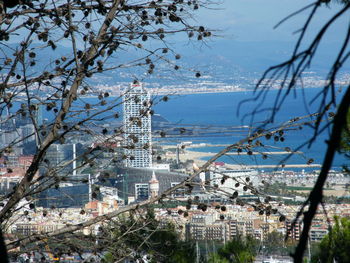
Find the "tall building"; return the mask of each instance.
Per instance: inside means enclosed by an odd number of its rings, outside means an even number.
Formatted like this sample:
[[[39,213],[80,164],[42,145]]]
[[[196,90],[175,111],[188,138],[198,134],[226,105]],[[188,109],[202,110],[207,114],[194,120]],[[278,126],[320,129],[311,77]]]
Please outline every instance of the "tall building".
[[[143,87],[140,83],[135,83],[130,85],[130,89],[125,94],[123,100],[123,116],[125,152],[126,157],[125,162],[126,167],[140,168],[151,167],[152,165],[151,129],[151,116],[149,113],[151,104],[150,95]]]

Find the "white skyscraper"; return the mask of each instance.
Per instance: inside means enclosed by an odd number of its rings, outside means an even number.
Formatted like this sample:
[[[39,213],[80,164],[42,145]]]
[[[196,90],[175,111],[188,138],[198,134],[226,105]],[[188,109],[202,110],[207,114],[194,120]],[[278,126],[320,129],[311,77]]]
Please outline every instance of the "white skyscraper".
[[[123,120],[124,128],[125,150],[124,152],[127,158],[125,160],[125,166],[137,168],[146,167],[151,167],[152,165],[151,129],[151,116],[149,113],[151,104],[150,99],[150,95],[143,87],[140,83],[135,83],[130,85],[130,89],[125,94],[123,100]]]

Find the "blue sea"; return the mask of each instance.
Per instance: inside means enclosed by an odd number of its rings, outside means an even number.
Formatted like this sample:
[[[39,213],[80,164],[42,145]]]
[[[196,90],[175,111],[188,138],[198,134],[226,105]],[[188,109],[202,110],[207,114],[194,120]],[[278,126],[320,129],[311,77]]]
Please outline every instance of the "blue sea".
[[[161,101],[162,96],[153,97],[155,102],[153,108],[156,114],[159,114],[177,127],[185,127],[187,131],[194,128],[201,131],[198,135],[168,136],[161,138],[161,143],[175,144],[187,141],[195,143],[222,144],[233,144],[246,137],[249,132],[249,127],[253,130],[263,125],[267,127],[276,127],[296,117],[303,116],[316,112],[321,100],[317,96],[321,90],[317,88],[297,89],[284,100],[272,123],[265,124],[271,115],[275,100],[278,95],[278,90],[270,90],[263,99],[252,100],[256,95],[251,91],[223,93],[215,93],[168,96],[168,102]],[[279,163],[292,164],[306,164],[308,160],[313,159],[313,164],[322,164],[327,145],[326,141],[329,136],[329,129],[324,130],[311,145],[306,145],[300,149],[298,148],[310,139],[315,131],[312,127],[305,126],[302,130],[298,129],[284,132],[284,142],[275,142],[273,138],[269,140],[264,139],[260,140],[265,146],[257,149],[264,152],[270,151],[274,152],[285,151],[285,146],[295,150],[299,150],[304,153],[292,156],[284,155],[268,155],[268,159],[263,159],[261,155],[249,156],[244,152],[238,156],[234,155],[224,156],[218,160],[231,164],[254,165],[274,165]],[[99,117],[105,117],[117,113],[121,114],[121,98],[109,97],[107,101],[117,106]],[[350,164],[342,155],[337,155],[333,163],[333,168],[339,171],[344,164]],[[86,102],[99,104],[98,98],[82,98],[75,103],[81,107]],[[216,153],[224,147],[201,147],[193,150]],[[53,119],[52,111],[48,112],[43,109],[43,118]],[[316,120],[313,118],[308,118],[304,121]],[[325,123],[320,126],[323,127]]]
[[[241,129],[232,128],[232,127],[247,126],[254,128],[259,127],[267,120],[271,117],[271,109],[278,94],[278,90],[271,90],[263,100],[254,100],[244,103],[241,102],[255,98],[252,91],[243,92],[198,94],[170,96],[168,102],[160,102],[154,106],[155,113],[161,114],[165,118],[172,123],[176,123],[180,127],[188,127],[195,126],[200,127],[204,130],[216,127],[236,130],[232,132],[224,134],[216,133],[205,133],[194,136],[173,137],[165,138],[165,142],[174,143],[179,143],[185,141],[191,141],[195,143],[226,144],[232,144],[245,137],[249,129],[245,128]],[[306,164],[308,160],[313,159],[313,164],[322,164],[327,145],[326,142],[329,136],[329,129],[325,129],[311,145],[306,145],[299,150],[304,153],[288,157],[287,155],[268,155],[268,159],[263,159],[261,155],[248,156],[245,152],[239,156],[234,155],[222,157],[218,160],[232,164],[261,165],[273,165],[281,162],[287,164]],[[304,116],[314,112],[318,109],[320,102],[318,95],[321,90],[316,88],[311,88],[307,89],[299,89],[288,96],[277,113],[273,123],[266,124],[266,127],[276,127],[298,116]],[[260,141],[266,146],[258,149],[265,152],[268,151],[284,151],[285,147],[289,147],[294,150],[299,148],[302,144],[308,141],[315,131],[312,127],[306,126],[301,130],[284,131],[284,142],[275,142],[273,138],[269,140],[263,139]],[[348,162],[342,155],[337,155],[333,163],[333,169],[340,170],[342,166]],[[223,147],[201,147],[193,150],[207,152],[218,152]],[[307,118],[306,121],[310,121],[315,120],[315,118]],[[295,172],[302,169],[294,168]],[[323,122],[321,128],[326,124]],[[310,168],[305,170],[314,170]],[[256,113],[252,114],[255,109]],[[284,160],[287,156],[288,160]]]

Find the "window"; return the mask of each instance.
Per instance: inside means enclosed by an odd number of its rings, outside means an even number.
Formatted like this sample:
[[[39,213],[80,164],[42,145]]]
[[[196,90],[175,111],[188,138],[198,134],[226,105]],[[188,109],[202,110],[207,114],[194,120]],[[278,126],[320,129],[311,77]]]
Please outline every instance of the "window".
[[[185,197],[185,190],[184,188],[181,188],[177,189],[177,190],[173,192],[172,197]],[[171,182],[171,187],[173,187],[179,184],[178,182]]]
[[[147,184],[135,184],[135,196],[136,200],[144,200],[148,199],[149,195],[149,185]]]

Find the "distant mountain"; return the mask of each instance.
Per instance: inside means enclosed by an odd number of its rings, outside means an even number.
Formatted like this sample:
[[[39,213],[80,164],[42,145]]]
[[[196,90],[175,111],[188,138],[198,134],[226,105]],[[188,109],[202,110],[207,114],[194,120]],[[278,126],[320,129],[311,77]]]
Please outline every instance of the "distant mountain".
[[[175,52],[181,54],[181,60],[173,60],[182,68],[192,69],[192,71],[184,70],[179,73],[173,70],[173,66],[162,62],[156,63],[155,74],[147,75],[147,66],[143,67],[129,67],[119,68],[95,75],[87,81],[93,85],[117,85],[121,83],[128,83],[135,78],[139,79],[154,86],[175,85],[190,85],[198,82],[194,72],[199,71],[208,78],[199,78],[200,81],[220,82],[229,85],[252,85],[253,81],[260,77],[264,71],[271,66],[278,64],[289,58],[294,47],[294,42],[273,41],[267,42],[241,42],[233,40],[219,39],[214,39],[213,41],[201,46],[196,44],[190,45],[187,43],[175,43],[174,48]],[[54,61],[62,56],[72,57],[72,49],[66,47],[58,46],[54,52],[50,49],[41,50],[37,52],[35,59],[38,63],[29,71],[33,72],[52,71],[56,66]],[[325,44],[320,47],[312,65],[312,70],[315,74],[324,75],[333,61],[335,47],[340,44]],[[115,53],[114,57],[109,60],[106,66],[113,66],[131,61],[139,56],[140,52],[132,47],[127,50],[122,50]],[[45,66],[41,64],[40,61],[45,61]],[[9,46],[14,49],[14,43]],[[8,49],[5,53],[14,51]]]
[[[271,66],[276,65],[290,58],[294,48],[295,43],[293,42],[274,41],[268,42],[242,42],[231,40],[219,40],[208,44],[209,47],[204,47],[202,51],[194,49],[188,49],[184,48],[181,50],[187,60],[193,63],[213,63],[219,65],[231,65],[242,69],[247,72],[262,72]],[[320,46],[316,56],[312,65],[312,70],[320,73],[327,71],[332,60],[335,56],[334,52],[336,46],[340,45],[337,43],[328,43]]]

